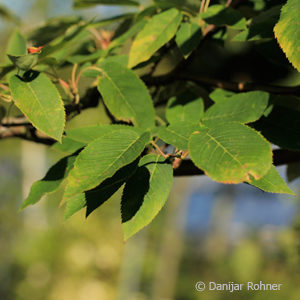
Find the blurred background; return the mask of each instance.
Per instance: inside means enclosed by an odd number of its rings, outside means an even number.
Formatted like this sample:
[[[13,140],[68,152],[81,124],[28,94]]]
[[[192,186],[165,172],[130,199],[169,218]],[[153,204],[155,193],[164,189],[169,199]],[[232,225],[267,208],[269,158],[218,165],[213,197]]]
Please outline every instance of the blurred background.
[[[18,208],[27,195],[32,183],[43,176],[48,168],[63,156],[44,146],[17,140],[3,140],[0,147],[0,300],[130,300],[263,299],[300,299],[300,206],[299,197],[268,194],[245,184],[239,185],[220,185],[203,176],[176,178],[172,192],[166,206],[149,226],[124,244],[123,240],[119,208],[120,192],[86,219],[83,211],[63,224],[63,209],[58,209],[62,188],[36,205],[18,213]],[[51,17],[63,15],[78,15],[88,18],[92,17],[103,18],[120,14],[120,8],[101,6],[97,8],[72,11],[72,0],[1,0],[1,4],[12,10],[22,21],[22,31],[26,32]],[[196,292],[194,286],[197,281],[223,283],[231,282],[242,283],[251,282],[282,283],[281,291],[250,292],[246,290],[239,292],[214,291]],[[91,109],[72,120],[68,126],[75,127],[106,121],[101,108]],[[16,25],[0,19],[1,57],[5,57],[6,41]],[[300,196],[299,179],[289,185]],[[285,179],[285,167],[279,167],[280,173]]]

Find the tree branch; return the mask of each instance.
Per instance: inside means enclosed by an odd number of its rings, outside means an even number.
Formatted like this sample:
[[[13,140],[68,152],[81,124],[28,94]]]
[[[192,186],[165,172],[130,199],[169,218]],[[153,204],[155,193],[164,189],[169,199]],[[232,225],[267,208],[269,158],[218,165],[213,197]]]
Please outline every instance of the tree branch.
[[[273,151],[273,161],[275,166],[285,165],[287,164],[296,162],[300,161],[300,152],[281,149],[278,149]],[[179,168],[175,169],[174,172],[174,176],[189,176],[200,175],[204,175],[204,172],[196,167],[191,160],[183,160]]]
[[[191,81],[198,84],[205,85],[211,87],[220,88],[236,92],[244,92],[257,90],[261,90],[275,94],[295,94],[300,92],[300,85],[291,87],[280,86],[274,85],[267,85],[256,83],[233,82],[211,78],[206,77],[194,74],[176,73],[178,72],[166,75],[153,77],[143,76],[142,79],[147,85],[153,86],[157,86],[169,84],[175,81]]]

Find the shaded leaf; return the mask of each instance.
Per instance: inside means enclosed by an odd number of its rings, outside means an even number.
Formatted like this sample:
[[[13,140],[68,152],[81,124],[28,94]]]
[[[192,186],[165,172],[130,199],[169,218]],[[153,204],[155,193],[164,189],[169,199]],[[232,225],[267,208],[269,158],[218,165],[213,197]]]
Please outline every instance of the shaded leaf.
[[[246,20],[240,13],[240,12],[229,7],[227,7],[223,5],[212,5],[210,6],[209,6],[206,12],[200,14],[199,17],[209,24],[213,24],[217,26],[226,26],[224,25],[231,27],[235,29],[246,29]]]
[[[299,23],[300,15],[300,2],[297,0],[288,0],[286,4],[282,8],[279,22],[276,25],[274,29],[275,35],[281,47],[289,60],[300,73],[300,46],[299,42],[300,38],[300,27]]]
[[[216,102],[220,101],[225,100],[234,95],[235,95],[235,93],[231,91],[226,90],[218,88],[214,90],[214,91],[209,94],[210,99],[211,99],[215,102]]]
[[[151,56],[172,38],[176,33],[178,27],[181,21],[182,17],[181,13],[177,9],[173,8],[158,14],[152,17],[138,34],[135,39],[132,45],[129,56],[129,62],[128,66],[131,68],[151,58]]]
[[[197,124],[189,124],[185,122],[177,122],[179,123],[169,125],[168,127],[159,127],[157,134],[159,138],[165,142],[166,143],[174,146],[179,149],[184,150],[188,149],[188,144],[189,138],[193,132],[199,129],[199,125]]]
[[[131,0],[75,0],[74,7],[76,8],[80,8],[89,7],[97,5],[118,5],[135,6],[139,6],[139,4],[137,1]]]
[[[209,108],[204,114],[203,123],[208,126],[212,125],[216,122],[223,121],[221,122],[231,121],[235,121],[243,123],[247,123],[256,121],[262,116],[268,105],[269,99],[269,94],[265,92],[261,91],[252,91],[254,92],[241,93],[234,95],[229,98],[225,98],[225,100],[220,100]]]
[[[194,163],[210,177],[214,180],[225,183],[237,183],[251,180],[251,178],[259,179],[267,173],[272,164],[272,152],[270,144],[257,132],[249,127],[236,122],[218,123],[217,122],[208,128],[203,126],[199,131],[192,134],[189,141],[189,149],[190,155]]]
[[[278,105],[274,105],[269,114],[261,118],[258,122],[254,123],[254,127],[258,130],[271,142],[283,148],[294,150],[300,149],[300,112],[296,110],[285,107]]]
[[[31,69],[37,64],[38,60],[38,53],[34,53],[30,54],[18,56],[15,56],[8,54],[8,57],[13,64],[19,69],[25,71],[27,71]]]
[[[93,141],[80,153],[76,160],[74,168],[70,173],[68,177],[67,185],[65,190],[64,199],[68,200],[72,197],[83,192],[94,188],[108,178],[114,175],[119,169],[135,160],[140,154],[150,140],[150,134],[147,132],[140,136],[133,130],[127,129],[125,130],[116,130]]]
[[[285,182],[279,174],[277,170],[274,166],[271,166],[270,170],[261,178],[257,180],[253,180],[249,181],[250,184],[264,191],[272,193],[281,193],[295,195],[293,191],[289,188]]]
[[[111,177],[105,180],[99,185],[95,188],[86,192],[82,193],[71,198],[67,201],[65,213],[65,221],[69,218],[74,214],[86,206],[86,216],[90,215],[92,212],[106,202],[114,193],[118,191],[128,178],[133,175],[137,168],[138,162],[140,160],[137,160],[132,163],[120,169]]]
[[[201,119],[204,113],[204,106],[203,99],[190,92],[183,92],[179,96],[171,98],[168,102],[167,107],[166,113],[166,117],[169,123],[185,122],[190,123],[198,123]]]
[[[287,177],[289,182],[291,182],[300,177],[300,162],[296,162],[294,163],[288,164],[287,169]]]
[[[14,102],[16,105],[35,127],[49,136],[59,141],[61,141],[62,134],[64,129],[65,121],[65,113],[63,103],[61,97],[56,88],[49,78],[44,74],[36,72],[29,72],[24,75],[24,78],[14,75],[9,80],[9,84],[12,94]]]
[[[122,197],[121,208],[124,238],[126,240],[151,222],[165,204],[171,189],[173,181],[173,172],[171,164],[166,161],[163,157],[152,154],[150,154],[140,159],[139,166],[136,172],[127,182],[124,189]]]
[[[267,10],[262,12],[257,16],[253,18],[249,27],[237,35],[231,40],[235,41],[256,41],[264,39],[274,39],[274,34],[273,29],[279,18],[281,5],[277,5]]]
[[[52,166],[47,173],[44,178],[34,183],[31,188],[30,192],[28,196],[22,204],[21,209],[34,204],[38,202],[43,196],[52,192],[56,191],[62,182],[67,176],[70,171],[73,167],[77,154],[73,154],[75,155],[68,156],[62,159]]]
[[[183,23],[180,27],[176,35],[176,42],[178,46],[183,54],[185,58],[188,58],[192,51],[197,47],[201,40],[202,36],[202,34],[201,27],[196,24],[192,23],[193,24],[187,23]]]
[[[105,104],[113,115],[120,120],[126,121],[130,121],[135,125],[143,129],[151,129],[154,125],[154,107],[149,93],[146,86],[136,74],[122,65],[114,62],[105,62],[105,60],[99,64],[100,74],[98,85],[98,89],[102,96]]]

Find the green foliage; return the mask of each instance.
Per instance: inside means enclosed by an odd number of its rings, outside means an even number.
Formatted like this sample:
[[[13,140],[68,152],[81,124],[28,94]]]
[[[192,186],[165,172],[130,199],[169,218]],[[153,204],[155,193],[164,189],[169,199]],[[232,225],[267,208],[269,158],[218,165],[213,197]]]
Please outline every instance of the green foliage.
[[[151,98],[146,87],[134,72],[128,69],[120,64],[112,62],[106,62],[105,60],[99,64],[100,71],[98,86],[98,89],[102,96],[105,104],[113,115],[118,119],[124,121],[130,121],[135,125],[143,129],[151,129],[154,125],[154,110]]]
[[[273,29],[286,56],[299,71],[299,3],[291,0],[283,7],[263,1],[253,1],[242,5],[226,6],[224,1],[216,1],[209,6],[210,1],[200,8],[200,0],[155,0],[149,7],[142,7],[138,1],[124,1],[76,0],[73,5],[78,8],[99,5],[132,6],[130,12],[101,20],[84,21],[79,17],[63,17],[52,19],[23,36],[18,29],[14,30],[6,46],[5,63],[1,70],[0,98],[16,107],[12,120],[23,125],[10,124],[9,109],[0,103],[1,138],[13,136],[50,145],[65,156],[49,170],[43,179],[34,183],[22,208],[37,202],[45,195],[55,191],[65,181],[63,201],[66,205],[65,220],[86,206],[86,215],[90,214],[124,186],[121,204],[121,214],[126,240],[151,222],[166,202],[172,185],[173,169],[177,169],[175,175],[203,173],[219,182],[236,184],[245,182],[268,192],[293,194],[273,166],[281,161],[272,156],[271,142],[293,157],[297,157],[300,149],[300,112],[299,89],[297,75],[276,43]],[[284,159],[291,180],[299,176],[298,165],[289,157]],[[27,53],[28,45],[45,46],[38,53]],[[88,118],[93,112],[99,117],[95,123]],[[87,127],[80,118],[83,113],[90,123]],[[192,171],[184,169],[186,165],[193,167]]]
[[[266,175],[265,175],[261,178],[257,180],[253,180],[249,181],[250,184],[255,186],[259,188],[264,191],[272,193],[283,193],[295,195],[293,191],[288,187],[274,166],[272,166],[269,170]]]
[[[150,154],[145,156],[141,159],[137,170],[133,176],[128,180],[123,191],[121,207],[123,228],[124,230],[124,238],[126,240],[151,222],[164,205],[168,197],[173,181],[173,176],[172,165],[162,157],[152,154]]]
[[[199,168],[205,171],[208,176],[217,181],[227,183],[237,183],[251,180],[251,178],[259,179],[267,173],[271,166],[272,162],[272,154],[270,144],[258,133],[252,129],[242,124],[235,122],[231,122],[221,123],[216,122],[208,128],[204,126],[191,135],[189,142],[189,149],[192,160]]]
[[[143,150],[150,139],[150,134],[147,132],[141,135],[130,129],[116,130],[108,133],[88,144],[88,145],[78,156],[75,162],[74,167],[69,174],[64,196],[65,199],[70,201],[73,196],[95,187],[106,179],[112,176],[119,169],[135,160]]]
[[[298,22],[300,15],[300,5],[299,1],[295,0],[288,0],[286,6],[285,4],[282,8],[279,22],[276,25],[274,29],[275,35],[281,47],[292,64],[300,71],[300,55],[299,44],[298,42],[300,38],[300,27]]]
[[[56,88],[45,74],[36,72],[27,72],[23,78],[15,75],[9,79],[9,84],[15,104],[34,125],[35,127],[56,140],[61,141],[62,134],[64,129],[65,121],[65,114],[63,104],[59,93]]]
[[[153,54],[165,44],[175,35],[182,18],[181,12],[174,8],[173,8],[156,15],[150,20],[147,23],[143,29],[139,32],[134,41],[131,48],[129,58],[129,63],[128,65],[130,68],[135,66],[140,63],[150,59]]]
[[[202,120],[204,124],[208,126],[213,126],[217,122],[230,122],[235,121],[245,123],[253,122],[259,119],[263,114],[267,107],[268,103],[269,97],[268,93],[255,91],[256,92],[241,93],[217,102],[216,104],[212,106],[206,111],[204,116]]]
[[[188,58],[191,53],[197,47],[201,40],[202,35],[202,31],[200,26],[194,23],[183,23],[180,27],[176,35],[176,42],[178,45],[185,58]]]

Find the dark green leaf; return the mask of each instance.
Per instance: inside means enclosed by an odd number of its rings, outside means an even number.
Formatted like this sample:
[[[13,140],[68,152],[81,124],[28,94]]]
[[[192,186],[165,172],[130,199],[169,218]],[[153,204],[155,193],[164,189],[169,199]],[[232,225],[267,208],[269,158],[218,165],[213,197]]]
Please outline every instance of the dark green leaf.
[[[74,168],[69,174],[66,188],[64,196],[64,199],[68,200],[76,195],[92,189],[99,185],[106,179],[114,175],[119,169],[135,160],[140,154],[150,140],[150,134],[147,132],[141,136],[131,129],[126,129],[122,130],[116,130],[93,141],[80,153],[76,160]]]
[[[227,7],[223,5],[211,5],[206,12],[200,14],[199,16],[209,24],[213,24],[217,26],[224,26],[226,25],[235,29],[246,29],[246,20],[240,13],[240,12],[229,7]]]
[[[176,35],[176,42],[178,46],[183,54],[185,58],[188,58],[192,51],[197,47],[201,40],[202,36],[202,34],[201,27],[196,24],[184,23],[180,26],[180,27]]]
[[[28,196],[25,200],[21,207],[21,209],[34,204],[38,202],[43,196],[52,192],[56,191],[64,179],[65,179],[72,168],[76,158],[76,154],[72,155],[64,158],[59,161],[53,166],[48,171],[44,178],[34,183],[31,188],[30,192]]]
[[[92,212],[106,202],[114,193],[118,191],[128,178],[133,175],[137,168],[138,160],[137,160],[132,163],[118,170],[112,177],[107,179],[103,181],[100,185],[93,189],[75,196],[68,201],[67,201],[65,213],[65,220],[69,218],[78,211],[86,206],[86,216],[90,215]]]
[[[124,239],[126,240],[151,222],[165,204],[171,189],[173,181],[173,172],[171,164],[162,157],[152,154],[143,157],[140,161],[138,169],[134,175],[127,181],[123,193],[121,207],[122,219],[124,234]]]
[[[300,162],[296,162],[294,163],[288,164],[287,169],[287,177],[289,182],[291,182],[300,177]]]
[[[270,113],[266,116],[262,117],[259,121],[254,124],[255,129],[259,131],[271,142],[283,148],[294,150],[300,150],[300,112],[296,110],[277,105],[274,105]],[[284,102],[284,97],[282,99]]]

